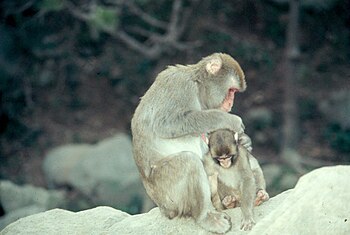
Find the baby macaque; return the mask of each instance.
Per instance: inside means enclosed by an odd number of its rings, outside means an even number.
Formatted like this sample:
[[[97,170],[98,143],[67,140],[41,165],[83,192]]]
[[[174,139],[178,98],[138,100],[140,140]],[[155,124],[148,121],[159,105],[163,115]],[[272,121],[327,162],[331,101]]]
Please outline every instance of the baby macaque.
[[[244,134],[239,135],[231,131],[222,129],[211,133],[209,137],[209,151],[204,160],[204,164],[210,183],[212,200],[214,207],[218,210],[233,208],[240,205],[242,213],[242,220],[241,229],[246,230],[250,230],[255,223],[253,217],[253,210],[254,204],[259,205],[270,198],[266,191],[266,185],[262,171],[257,161],[244,146],[240,143],[242,138],[244,139]]]

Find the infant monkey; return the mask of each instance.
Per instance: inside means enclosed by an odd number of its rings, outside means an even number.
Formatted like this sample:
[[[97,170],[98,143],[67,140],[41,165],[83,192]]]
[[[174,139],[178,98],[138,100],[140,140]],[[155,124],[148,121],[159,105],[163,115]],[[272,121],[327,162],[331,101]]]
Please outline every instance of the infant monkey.
[[[209,137],[209,151],[204,160],[204,164],[210,183],[212,200],[214,207],[218,210],[233,208],[240,205],[242,213],[242,220],[241,229],[246,230],[250,230],[255,223],[253,217],[253,210],[254,204],[259,205],[270,198],[266,191],[266,185],[262,171],[256,159],[250,153],[240,142],[241,136],[231,131],[222,129],[211,133]]]

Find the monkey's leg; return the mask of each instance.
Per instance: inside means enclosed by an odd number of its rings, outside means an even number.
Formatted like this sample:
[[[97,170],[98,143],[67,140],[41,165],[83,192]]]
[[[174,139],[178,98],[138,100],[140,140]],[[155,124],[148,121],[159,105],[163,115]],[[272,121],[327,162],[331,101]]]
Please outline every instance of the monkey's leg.
[[[151,193],[151,197],[156,203],[164,214],[170,218],[177,216],[192,216],[201,227],[208,231],[216,233],[224,233],[231,229],[231,224],[230,217],[224,213],[216,211],[211,202],[211,193],[208,179],[202,163],[199,156],[191,152],[182,152],[162,159],[152,166],[152,172],[147,184]]]
[[[214,172],[213,174],[208,176],[209,181],[210,185],[211,195],[211,200],[213,204],[214,207],[219,211],[221,211],[223,208],[218,191],[218,172]]]
[[[259,206],[260,205],[264,202],[268,200],[269,200],[269,195],[266,191],[266,184],[263,173],[260,167],[260,165],[258,168],[252,169],[255,181],[256,187],[256,191],[255,206]]]
[[[256,194],[255,205],[258,206],[269,199],[269,196],[267,192],[266,191],[266,184],[264,176],[261,168],[258,162],[254,156],[250,154],[249,155],[249,160],[254,177],[256,186]]]
[[[254,219],[253,218],[253,211],[255,196],[255,182],[253,177],[251,174],[251,177],[246,175],[244,179],[243,177],[243,181],[241,187],[241,204],[242,218],[241,229],[244,230],[251,230],[255,223]]]

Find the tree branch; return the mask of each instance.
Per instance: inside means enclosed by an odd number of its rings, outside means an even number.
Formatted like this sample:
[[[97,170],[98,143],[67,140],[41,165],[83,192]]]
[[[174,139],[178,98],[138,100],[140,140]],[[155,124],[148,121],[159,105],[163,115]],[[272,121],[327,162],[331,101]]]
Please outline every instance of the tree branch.
[[[125,5],[129,8],[130,11],[139,17],[144,21],[149,24],[155,27],[161,28],[162,29],[166,29],[167,25],[167,23],[157,19],[148,14],[143,11],[137,6],[135,5],[133,1],[124,1]]]
[[[297,146],[299,133],[298,116],[298,110],[296,102],[297,94],[298,66],[298,60],[300,56],[298,39],[299,25],[299,0],[289,0],[289,21],[287,29],[287,40],[284,59],[284,64],[283,64],[285,73],[283,77],[284,95],[284,111],[283,136],[281,156],[283,160],[295,170],[302,174],[305,170],[302,164],[301,157],[297,150]]]
[[[140,53],[150,59],[155,59],[157,58],[171,47],[180,50],[192,48],[199,45],[199,42],[189,43],[180,42],[179,39],[183,33],[187,22],[191,14],[191,10],[187,9],[183,11],[182,0],[174,0],[173,3],[170,18],[168,23],[159,20],[146,13],[141,9],[132,1],[120,1],[117,0],[108,2],[118,9],[119,9],[123,4],[129,8],[131,12],[148,24],[166,31],[163,35],[158,33],[149,31],[145,29],[134,27],[131,30],[142,36],[148,38],[147,43],[138,41],[122,29],[111,29],[103,28],[102,31],[119,40],[131,49]],[[66,6],[73,16],[80,20],[85,22],[90,20],[92,8],[87,11],[89,12],[84,12],[78,9],[75,5],[68,1],[65,1]],[[192,2],[198,3],[196,0]]]

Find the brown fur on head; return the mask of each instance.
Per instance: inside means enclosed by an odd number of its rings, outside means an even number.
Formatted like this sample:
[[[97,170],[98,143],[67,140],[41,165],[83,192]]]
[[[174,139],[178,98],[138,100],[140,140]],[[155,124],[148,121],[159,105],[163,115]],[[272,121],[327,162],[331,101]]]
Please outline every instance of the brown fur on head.
[[[226,73],[226,74],[231,72],[234,73],[239,80],[239,87],[236,88],[241,92],[245,91],[247,86],[246,84],[245,77],[244,73],[238,62],[230,56],[226,54],[220,53],[219,54],[223,62],[223,65],[220,72],[224,74]]]
[[[242,92],[246,90],[247,87],[244,73],[241,67],[238,62],[229,55],[224,53],[215,53],[213,54],[208,56],[202,59],[200,63],[204,63],[205,64],[206,72],[208,73],[209,77],[214,77],[216,80],[218,76],[221,77],[229,75],[233,75],[238,81],[238,83],[236,87],[235,87],[238,91]]]
[[[199,92],[201,100],[201,105],[206,109],[220,109],[226,112],[230,111],[234,102],[235,91],[243,92],[247,87],[243,71],[238,62],[229,55],[222,53],[215,53],[202,59],[199,63],[189,66],[198,74],[195,81],[198,82]],[[214,97],[216,98],[207,99],[207,97]]]

